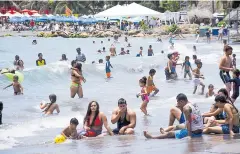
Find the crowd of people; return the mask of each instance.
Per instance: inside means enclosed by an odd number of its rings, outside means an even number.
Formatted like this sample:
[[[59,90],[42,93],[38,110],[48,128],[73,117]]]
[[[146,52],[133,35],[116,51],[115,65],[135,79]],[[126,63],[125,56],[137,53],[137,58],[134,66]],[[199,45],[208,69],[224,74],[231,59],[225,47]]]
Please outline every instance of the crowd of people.
[[[174,52],[167,54],[168,60],[165,70],[166,80],[175,80],[178,78],[176,65],[181,65],[184,72],[184,78],[189,77],[189,80],[193,80],[194,85],[193,94],[195,94],[198,87],[201,86],[201,94],[207,97],[215,97],[215,102],[211,107],[209,112],[202,114],[197,104],[190,102],[185,94],[180,93],[176,96],[177,106],[170,108],[169,124],[167,128],[160,128],[160,135],[156,136],[152,136],[146,131],[143,132],[145,137],[154,139],[175,138],[179,139],[187,136],[196,137],[211,133],[220,134],[230,134],[232,137],[235,133],[239,133],[240,119],[240,115],[238,110],[234,104],[239,95],[240,78],[239,80],[240,71],[236,67],[236,55],[232,57],[233,48],[225,43],[223,48],[224,54],[221,59],[219,65],[219,74],[226,88],[222,88],[216,94],[214,91],[214,87],[211,83],[208,87],[208,91],[204,94],[205,86],[204,81],[204,76],[201,72],[201,68],[203,64],[201,60],[197,58],[197,55],[193,55],[193,58],[195,66],[192,66],[190,60],[190,56],[186,56],[184,63],[178,63],[180,54],[175,51],[173,41],[171,35],[169,41],[171,45],[170,50]],[[78,119],[74,118],[70,119],[70,125],[63,130],[61,134],[66,138],[71,139],[81,139],[89,137],[103,136],[107,134],[112,135],[134,134],[134,129],[136,125],[136,113],[127,106],[127,101],[123,98],[119,98],[117,106],[112,112],[111,121],[112,124],[117,124],[116,128],[112,130],[108,124],[108,120],[105,114],[99,110],[100,106],[97,101],[91,101],[88,106],[86,114],[84,118],[83,129],[78,131],[77,127],[79,124]],[[76,94],[82,99],[83,96],[82,82],[86,82],[82,70],[82,65],[87,59],[85,55],[81,52],[81,48],[76,48],[77,54],[76,59],[71,62],[72,67],[70,75],[71,75],[70,97],[74,98]],[[135,96],[141,98],[142,104],[141,102],[140,108],[144,115],[148,115],[148,111],[147,108],[152,97],[154,97],[158,94],[159,90],[154,83],[153,78],[156,73],[156,69],[150,69],[148,77],[145,76],[139,79],[140,92]],[[49,96],[50,103],[41,102],[40,107],[46,115],[52,114],[55,111],[60,114],[60,107],[57,103],[57,97],[54,93]],[[110,56],[106,56],[105,70],[107,79],[111,79],[111,68],[113,68],[110,62],[110,58],[117,55],[115,46],[112,44],[109,50]],[[23,88],[19,82],[16,74],[13,79],[13,83],[5,88],[13,86],[15,95],[23,94]],[[8,69],[7,73],[15,73],[15,71],[20,71],[24,69],[24,63],[20,58],[20,56],[16,55],[14,63],[16,70]],[[43,57],[42,53],[39,53],[35,64],[40,67],[46,65],[46,61]],[[154,56],[152,47],[150,44],[147,54],[149,56]],[[65,61],[69,59],[63,53],[61,61]],[[141,47],[138,56],[142,56],[143,48]],[[179,121],[179,125],[174,125],[175,118]],[[0,101],[0,112],[3,108],[3,104]],[[103,125],[108,132],[103,132]],[[38,44],[35,39],[32,44]],[[98,63],[104,63],[101,58]],[[230,72],[234,72],[231,79]],[[192,50],[196,50],[196,46],[194,46]],[[232,97],[230,94],[233,89]],[[0,118],[2,118],[2,114],[0,114]]]

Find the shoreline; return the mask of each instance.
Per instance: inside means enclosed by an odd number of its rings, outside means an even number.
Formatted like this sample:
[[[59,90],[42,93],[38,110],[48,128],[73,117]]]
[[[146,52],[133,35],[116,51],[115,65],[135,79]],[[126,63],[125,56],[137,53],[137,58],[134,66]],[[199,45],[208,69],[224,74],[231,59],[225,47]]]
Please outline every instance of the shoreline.
[[[38,35],[41,33],[51,33],[51,31],[22,31],[20,33],[16,31],[0,31],[0,37],[39,37]],[[123,33],[124,34],[120,37],[124,36],[131,37],[150,38],[158,38],[156,37],[165,38],[169,36],[170,35],[151,35],[147,34],[143,36],[132,36],[126,35]],[[181,34],[185,37],[180,39],[183,39],[191,38],[195,37],[195,34]],[[114,36],[102,37],[98,37],[90,36],[90,35],[87,37],[92,38],[107,38],[112,37]],[[88,34],[89,33],[83,32],[84,33]],[[56,37],[60,37],[62,36],[58,36]]]

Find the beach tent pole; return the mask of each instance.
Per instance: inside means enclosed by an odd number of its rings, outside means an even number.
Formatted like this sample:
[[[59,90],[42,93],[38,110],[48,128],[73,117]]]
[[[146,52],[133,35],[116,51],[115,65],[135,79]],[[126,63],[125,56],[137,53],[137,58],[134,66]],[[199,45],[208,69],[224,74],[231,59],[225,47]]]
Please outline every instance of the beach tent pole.
[[[227,30],[228,34],[228,44],[230,40],[230,28],[229,30],[230,24],[230,9],[228,9],[229,11],[229,15],[228,24],[228,28],[227,26],[228,32]]]
[[[239,11],[237,7],[237,27],[236,25],[237,30],[237,34],[239,34],[238,27],[238,20],[239,22],[238,18],[239,16],[238,15],[238,11]]]
[[[122,17],[120,17],[120,31],[122,27],[121,28],[122,23],[121,25],[122,21]]]

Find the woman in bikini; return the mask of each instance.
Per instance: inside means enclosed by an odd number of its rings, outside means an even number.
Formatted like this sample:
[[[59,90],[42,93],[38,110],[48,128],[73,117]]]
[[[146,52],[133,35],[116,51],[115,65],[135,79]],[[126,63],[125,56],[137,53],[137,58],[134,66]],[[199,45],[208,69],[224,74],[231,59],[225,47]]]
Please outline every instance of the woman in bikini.
[[[95,137],[105,135],[103,134],[102,133],[102,127],[104,124],[104,126],[108,132],[112,137],[113,133],[111,129],[108,124],[107,118],[104,113],[99,111],[99,104],[95,101],[91,101],[88,106],[88,109],[86,115],[84,119],[84,130],[79,133],[81,135],[88,137]]]
[[[81,98],[83,97],[83,91],[81,83],[82,81],[85,82],[86,82],[85,78],[82,75],[82,64],[80,63],[75,63],[77,64],[72,63],[73,65],[73,67],[71,71],[71,79],[72,81],[70,89],[71,94],[71,98],[74,98],[77,93],[80,99]]]

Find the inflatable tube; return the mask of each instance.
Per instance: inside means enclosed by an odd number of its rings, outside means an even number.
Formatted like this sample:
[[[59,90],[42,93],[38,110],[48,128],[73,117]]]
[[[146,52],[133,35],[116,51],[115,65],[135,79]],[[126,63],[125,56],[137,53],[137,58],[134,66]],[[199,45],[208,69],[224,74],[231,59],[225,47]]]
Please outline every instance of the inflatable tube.
[[[62,135],[57,135],[54,139],[54,143],[57,144],[62,143],[66,141],[66,138]]]
[[[3,75],[4,75],[11,81],[13,81],[13,78],[16,74],[18,76],[20,84],[22,81],[23,83],[24,77],[25,76],[21,73],[17,71],[15,71],[15,74],[11,73],[6,73],[3,72],[8,72],[8,70],[6,69],[2,69],[1,73],[4,73]]]

